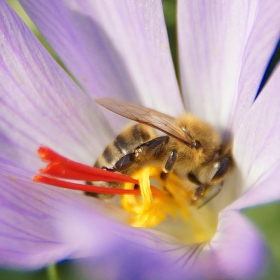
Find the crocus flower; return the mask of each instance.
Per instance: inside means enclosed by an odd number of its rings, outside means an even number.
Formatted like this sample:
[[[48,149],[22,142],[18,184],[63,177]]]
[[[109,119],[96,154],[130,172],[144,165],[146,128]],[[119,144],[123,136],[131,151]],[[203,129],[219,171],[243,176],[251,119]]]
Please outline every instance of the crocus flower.
[[[64,259],[87,258],[86,267],[95,279],[147,279],[236,278],[240,279],[254,277],[264,268],[266,248],[255,227],[238,211],[243,208],[280,199],[278,183],[280,153],[278,148],[280,123],[278,112],[280,105],[280,70],[278,66],[257,99],[254,100],[267,64],[279,38],[280,24],[280,6],[278,0],[241,1],[178,1],[178,42],[182,98],[181,98],[172,63],[162,9],[161,1],[93,1],[21,0],[22,5],[74,77],[80,87],[62,70],[13,11],[1,0],[0,4],[1,56],[0,80],[1,176],[0,262],[2,266],[25,269],[36,269]],[[32,182],[31,178],[43,165],[35,152],[40,145],[46,145],[68,158],[91,166],[97,157],[120,130],[125,120],[99,109],[93,100],[97,97],[117,97],[150,107],[174,116],[186,109],[215,126],[226,137],[230,134],[234,141],[233,154],[236,164],[235,172],[226,180],[220,194],[196,213],[202,226],[215,228],[211,238],[200,242],[198,237],[189,238],[191,228],[175,221],[154,229],[133,228],[125,224],[127,213],[117,205],[103,202],[83,195]]]

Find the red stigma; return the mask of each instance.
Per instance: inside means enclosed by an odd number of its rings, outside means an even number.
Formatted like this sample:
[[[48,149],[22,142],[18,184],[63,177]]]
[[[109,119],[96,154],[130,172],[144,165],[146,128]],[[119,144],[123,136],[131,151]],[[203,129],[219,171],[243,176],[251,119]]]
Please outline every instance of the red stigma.
[[[40,174],[33,177],[33,181],[51,185],[58,187],[82,191],[102,194],[123,195],[121,194],[141,195],[140,190],[131,190],[111,188],[97,186],[86,184],[69,182],[68,180],[88,181],[92,182],[96,181],[111,182],[127,182],[135,184],[139,181],[125,175],[116,173],[98,168],[85,165],[71,160],[60,155],[47,147],[39,147],[38,152],[39,155],[42,160],[49,162],[45,168],[38,170]],[[153,194],[159,193],[159,190],[151,186]]]

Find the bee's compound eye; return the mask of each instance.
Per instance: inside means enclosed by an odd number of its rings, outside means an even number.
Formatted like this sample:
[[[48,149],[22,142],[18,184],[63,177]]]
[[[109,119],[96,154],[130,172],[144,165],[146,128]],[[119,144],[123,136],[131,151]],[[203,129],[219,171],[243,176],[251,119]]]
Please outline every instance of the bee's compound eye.
[[[222,177],[227,173],[231,166],[231,161],[230,157],[224,157],[222,158],[221,158],[219,163],[219,167],[217,171],[213,177],[212,180],[216,180]]]
[[[193,142],[193,146],[196,150],[197,149],[201,148],[202,145],[201,144],[198,140],[195,140],[194,144]]]

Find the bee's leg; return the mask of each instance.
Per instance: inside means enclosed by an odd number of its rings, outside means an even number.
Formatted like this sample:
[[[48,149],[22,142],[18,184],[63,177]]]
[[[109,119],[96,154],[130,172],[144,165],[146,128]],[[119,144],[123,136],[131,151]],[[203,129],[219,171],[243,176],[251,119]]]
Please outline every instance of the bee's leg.
[[[193,173],[189,173],[188,175],[188,179],[192,182],[198,185],[198,186],[203,185],[201,183],[196,177]]]
[[[160,152],[160,151],[165,144],[169,141],[169,136],[160,136],[140,145],[141,147],[145,147],[149,149],[150,150],[156,150],[156,153]]]
[[[123,171],[127,169],[131,166],[132,166],[137,156],[137,154],[143,152],[138,149],[137,153],[135,150],[131,153],[125,155],[119,159],[116,163],[114,167],[114,171]]]
[[[123,171],[127,169],[134,163],[135,157],[135,153],[133,152],[128,154],[127,154],[120,158],[113,167],[108,168],[108,167],[104,166],[101,168],[107,171],[115,172],[118,171]]]
[[[148,149],[149,151],[153,150],[157,153],[159,153],[163,146],[168,142],[169,138],[169,136],[162,136],[153,139],[140,145],[133,150],[133,152],[127,154],[122,157],[116,162],[114,167],[109,169],[111,171],[123,171],[127,169],[132,166],[137,158],[141,155],[144,150]]]
[[[160,176],[161,178],[162,179],[164,180],[168,177],[168,173],[172,170],[175,163],[177,159],[177,152],[176,150],[172,150],[170,153],[168,158],[166,162],[164,168],[163,166],[163,170]]]
[[[203,196],[204,196],[205,192],[207,188],[207,186],[203,184],[197,179],[193,173],[189,173],[188,175],[188,179],[192,182],[198,185],[197,186],[197,187],[194,193],[192,198],[192,202],[194,202],[196,201]]]

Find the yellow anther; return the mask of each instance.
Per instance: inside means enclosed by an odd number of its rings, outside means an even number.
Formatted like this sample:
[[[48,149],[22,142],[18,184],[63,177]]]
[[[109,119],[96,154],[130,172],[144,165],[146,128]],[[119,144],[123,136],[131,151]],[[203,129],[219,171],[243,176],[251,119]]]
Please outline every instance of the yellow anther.
[[[147,166],[135,172],[132,177],[140,181],[139,182],[142,197],[137,197],[129,195],[123,195],[121,198],[122,207],[127,211],[132,214],[129,224],[136,227],[142,227],[147,228],[156,226],[163,221],[171,217],[175,219],[180,216],[184,219],[188,219],[188,211],[190,191],[181,181],[178,177],[171,173],[167,181],[163,182],[160,178],[161,169],[155,166]],[[162,192],[162,196],[158,197],[153,197],[150,187],[150,179],[156,180],[159,188]],[[132,189],[134,188],[133,184],[128,183],[124,185],[124,189]]]

